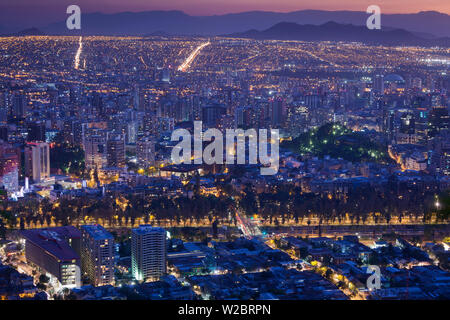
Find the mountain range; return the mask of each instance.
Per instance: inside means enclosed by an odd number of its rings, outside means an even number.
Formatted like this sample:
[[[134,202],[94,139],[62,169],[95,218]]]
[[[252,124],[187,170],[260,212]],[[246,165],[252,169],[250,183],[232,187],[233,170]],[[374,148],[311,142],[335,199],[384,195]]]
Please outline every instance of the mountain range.
[[[197,35],[208,36],[246,32],[248,30],[266,30],[282,22],[289,22],[304,25],[322,25],[330,21],[347,25],[364,26],[369,15],[365,12],[351,11],[302,10],[293,12],[284,13],[260,11],[252,11],[239,13],[207,16],[192,16],[180,11],[161,11],[127,12],[110,14],[98,13],[88,13],[82,14],[82,30],[67,30],[65,21],[34,26],[47,35],[146,35],[160,33],[171,35]],[[434,11],[424,11],[419,13],[407,14],[382,14],[381,20],[382,30],[404,29],[419,37],[431,39],[441,37],[450,37],[450,15],[445,14]],[[9,26],[4,25],[0,27],[0,33],[7,33],[12,34],[17,33],[21,29],[13,29]],[[29,25],[23,25],[22,29],[30,29]]]
[[[446,37],[429,39],[421,37],[408,31],[401,29],[377,30],[370,30],[364,26],[357,26],[350,24],[341,24],[331,21],[321,25],[300,25],[295,23],[285,22],[279,23],[263,31],[251,30],[245,32],[226,35],[228,37],[247,38],[263,40],[290,40],[313,41],[340,41],[361,42],[369,44],[400,45],[440,46],[446,47],[450,47],[450,38]]]
[[[40,36],[45,35],[42,31],[36,28],[28,28],[30,29],[25,29],[18,32],[7,34],[9,33],[1,34],[0,35],[1,36]]]
[[[365,12],[347,11],[302,10],[293,12],[285,13],[258,11],[254,11],[231,14],[204,16],[192,16],[180,11],[163,11],[125,12],[112,14],[94,13],[87,13],[82,15],[82,33],[88,35],[145,35],[157,32],[162,32],[173,35],[215,35],[236,33],[252,29],[265,30],[280,22],[291,22],[304,25],[321,25],[327,22],[332,21],[342,24],[350,24],[364,26],[369,15]],[[427,38],[450,36],[450,15],[432,11],[425,11],[412,14],[382,14],[381,20],[382,28],[398,28],[420,33]],[[35,26],[47,34],[74,34],[79,30],[67,30],[65,20],[47,25]]]

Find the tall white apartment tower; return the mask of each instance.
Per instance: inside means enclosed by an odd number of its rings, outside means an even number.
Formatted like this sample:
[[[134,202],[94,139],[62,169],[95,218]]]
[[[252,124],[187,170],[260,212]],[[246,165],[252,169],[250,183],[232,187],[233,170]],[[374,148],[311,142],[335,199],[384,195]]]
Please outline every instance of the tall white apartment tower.
[[[32,177],[35,183],[38,183],[50,177],[50,151],[48,143],[38,142],[27,143],[25,150],[25,168],[27,175]]]
[[[85,225],[81,227],[82,238],[81,245],[81,261],[83,274],[87,275],[91,284],[95,286],[114,285],[114,241],[113,236],[100,225]]]
[[[166,232],[163,228],[155,227],[148,225],[142,225],[132,230],[132,234],[131,238],[132,242],[131,251],[131,255],[132,273],[135,279],[139,281],[144,280],[157,280],[166,273],[166,259],[167,255],[166,240]]]

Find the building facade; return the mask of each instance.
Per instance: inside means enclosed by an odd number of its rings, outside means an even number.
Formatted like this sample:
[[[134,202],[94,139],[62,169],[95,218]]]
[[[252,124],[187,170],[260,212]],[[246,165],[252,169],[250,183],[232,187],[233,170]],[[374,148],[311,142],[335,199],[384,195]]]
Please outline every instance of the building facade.
[[[19,158],[17,154],[15,149],[10,145],[6,143],[0,142],[0,184],[4,186],[5,189],[9,195],[19,190],[18,176],[19,164]]]
[[[80,234],[79,230],[72,226],[47,228],[41,229],[23,230],[22,235],[25,239],[25,255],[27,263],[31,263],[38,267],[41,272],[44,272],[56,278],[63,287],[71,288],[80,287],[81,283],[81,275],[79,251],[80,249]]]
[[[114,241],[113,236],[100,225],[83,225],[81,229],[82,238],[81,243],[81,259],[83,275],[86,275],[89,279],[90,283],[95,286],[112,285],[114,284]]]
[[[141,225],[141,226],[132,230],[132,237],[131,235],[132,245],[131,250],[132,274],[137,281],[156,280],[165,274],[167,269],[166,266],[167,253],[166,242],[166,232],[163,228],[153,227],[149,225]]]
[[[40,142],[35,142],[31,143],[27,143],[25,150],[25,171],[27,176],[32,177],[34,182],[38,183],[50,177],[50,151],[48,143]]]
[[[146,167],[154,165],[155,161],[155,140],[150,137],[143,137],[137,141],[136,148],[136,152],[137,160],[139,165],[142,166]]]

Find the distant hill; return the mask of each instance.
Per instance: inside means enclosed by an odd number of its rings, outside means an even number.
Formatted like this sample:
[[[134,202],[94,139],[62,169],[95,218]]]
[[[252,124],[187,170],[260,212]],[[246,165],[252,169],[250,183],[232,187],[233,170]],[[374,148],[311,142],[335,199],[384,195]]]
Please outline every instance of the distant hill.
[[[27,29],[20,31],[14,35],[21,36],[36,36],[45,35],[42,31],[36,28],[31,28]]]
[[[281,22],[291,22],[304,25],[321,25],[332,20],[341,24],[350,24],[364,26],[369,15],[365,12],[351,11],[337,11],[303,10],[285,13],[254,11],[230,14],[207,16],[192,16],[180,11],[163,11],[125,12],[113,14],[93,13],[84,13],[82,20],[82,30],[67,30],[65,21],[38,27],[47,34],[77,34],[81,33],[87,35],[148,35],[158,31],[173,35],[216,35],[243,32],[250,29],[263,30]],[[410,14],[382,14],[381,23],[383,28],[405,29],[409,31],[444,37],[450,37],[450,16],[439,12],[429,11]]]
[[[398,45],[445,46],[450,46],[450,38],[438,38],[432,39],[420,37],[412,33],[402,29],[378,30],[370,30],[364,26],[357,26],[349,24],[341,24],[334,22],[328,22],[319,26],[313,25],[301,25],[294,23],[286,22],[282,22],[262,31],[254,30],[254,29],[241,33],[236,33],[223,36],[267,40],[290,40],[313,41],[348,41],[361,42],[371,44]]]
[[[310,154],[322,158],[327,155],[333,158],[342,158],[349,161],[356,162],[392,162],[388,155],[386,146],[377,143],[372,141],[364,134],[360,132],[354,132],[338,123],[326,123],[320,127],[312,129],[305,133],[302,133],[291,141],[286,141],[282,142],[281,147],[285,148],[297,154]]]
[[[25,29],[15,33],[12,33],[0,35],[1,36],[40,36],[45,35],[42,31],[36,28],[28,28],[30,29]]]

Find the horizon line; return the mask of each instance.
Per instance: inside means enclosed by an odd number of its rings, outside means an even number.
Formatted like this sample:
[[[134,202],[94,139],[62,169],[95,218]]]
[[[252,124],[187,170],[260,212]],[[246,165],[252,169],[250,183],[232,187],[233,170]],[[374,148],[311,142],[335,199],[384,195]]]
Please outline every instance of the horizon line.
[[[97,10],[91,11],[87,11],[86,14],[91,14],[98,13],[106,15],[111,15],[123,13],[134,13],[157,12],[180,12],[190,16],[197,17],[206,17],[227,15],[257,12],[268,13],[292,13],[304,11],[311,11],[334,12],[353,12],[366,13],[366,11],[362,10],[341,9],[337,10],[321,9],[303,9],[283,11],[269,10],[253,10],[233,11],[221,13],[199,14],[192,14],[185,11],[181,9],[155,9],[153,10],[129,10],[109,12],[104,12]],[[419,10],[421,11],[403,12],[392,12],[384,11],[380,14],[391,14],[389,15],[398,14],[415,14],[431,12],[448,15],[450,15],[450,13],[434,10]]]

